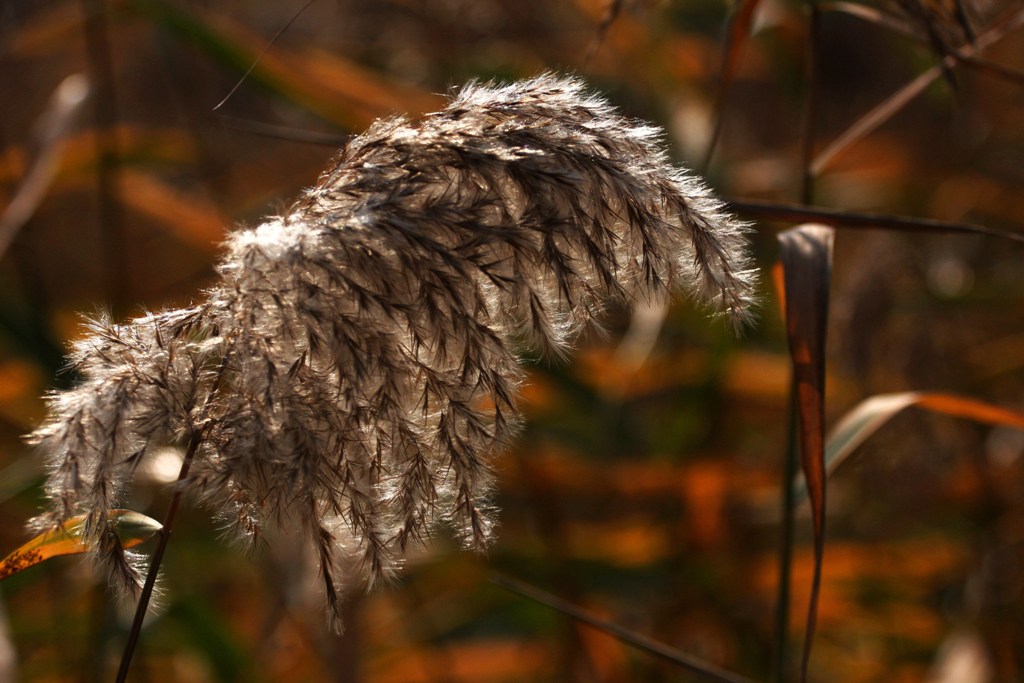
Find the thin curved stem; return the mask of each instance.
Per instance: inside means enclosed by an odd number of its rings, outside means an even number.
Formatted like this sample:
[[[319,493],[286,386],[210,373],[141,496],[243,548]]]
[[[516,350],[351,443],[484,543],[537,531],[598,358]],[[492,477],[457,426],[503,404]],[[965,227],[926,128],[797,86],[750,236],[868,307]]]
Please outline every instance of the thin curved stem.
[[[784,683],[786,679],[786,671],[789,630],[789,616],[791,597],[792,561],[794,542],[795,510],[793,488],[791,484],[798,472],[797,432],[797,404],[795,379],[791,378],[790,383],[789,414],[782,484],[783,500],[779,560],[779,573],[775,617],[775,640],[773,644],[771,678],[774,683]]]
[[[730,199],[727,206],[732,210],[752,218],[759,218],[770,221],[815,221],[839,228],[892,230],[917,233],[946,233],[983,235],[1024,243],[1024,234],[975,224],[943,221],[926,218],[911,217],[877,213],[853,212],[812,205]]]
[[[203,438],[201,430],[193,431],[177,480],[179,486],[172,497],[160,531],[158,544],[150,563],[144,586],[139,598],[131,629],[123,653],[116,680],[117,683],[125,683],[133,655],[139,639],[144,619],[148,609],[163,556],[170,538],[173,525],[184,490],[180,485],[187,478],[193,458]]]
[[[598,617],[562,599],[543,591],[536,587],[505,575],[496,572],[491,574],[491,582],[500,587],[558,611],[577,621],[609,634],[627,644],[706,678],[724,683],[755,683],[750,678],[727,670],[652,639],[632,630]]]
[[[137,646],[145,616],[150,602],[164,554],[171,535],[174,521],[185,489],[184,483],[187,479],[193,460],[205,436],[205,424],[212,400],[219,391],[228,361],[228,355],[226,351],[220,359],[220,364],[209,393],[206,398],[201,412],[202,418],[197,426],[193,425],[190,440],[176,482],[176,489],[173,494],[163,521],[163,525],[159,532],[159,540],[150,563],[144,585],[138,601],[131,629],[123,653],[115,683],[125,683],[132,659]]]

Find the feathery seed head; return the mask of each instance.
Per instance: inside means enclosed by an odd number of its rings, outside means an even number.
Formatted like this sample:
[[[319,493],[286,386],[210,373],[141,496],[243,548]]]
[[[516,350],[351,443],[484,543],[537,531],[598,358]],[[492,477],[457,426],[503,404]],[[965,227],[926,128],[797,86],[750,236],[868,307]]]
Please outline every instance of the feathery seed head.
[[[750,313],[753,273],[745,255],[745,230],[697,180],[669,164],[658,142],[659,130],[624,119],[576,80],[546,75],[506,86],[470,85],[443,110],[414,123],[401,119],[379,122],[344,148],[333,167],[283,215],[229,237],[217,284],[197,307],[149,315],[120,326],[98,319],[72,357],[83,378],[79,387],[50,396],[50,418],[31,437],[49,454],[51,510],[35,522],[43,527],[87,511],[98,538],[133,470],[152,448],[193,440],[198,444],[186,486],[219,511],[227,524],[252,537],[266,524],[304,529],[316,550],[333,616],[344,567],[356,559],[369,581],[396,571],[409,545],[422,542],[441,523],[459,530],[467,546],[482,547],[492,534],[490,461],[517,428],[516,393],[522,377],[514,341],[524,337],[548,352],[563,352],[576,333],[594,319],[609,298],[633,302],[684,290],[743,322]]]

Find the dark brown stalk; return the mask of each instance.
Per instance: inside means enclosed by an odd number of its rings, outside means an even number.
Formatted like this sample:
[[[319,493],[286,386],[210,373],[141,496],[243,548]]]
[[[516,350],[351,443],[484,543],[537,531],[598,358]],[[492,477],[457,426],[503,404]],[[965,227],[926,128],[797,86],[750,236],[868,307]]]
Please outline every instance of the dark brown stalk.
[[[171,499],[160,530],[158,544],[149,565],[145,582],[137,603],[135,614],[119,667],[116,683],[125,683],[156,582],[180,503],[185,490],[185,486],[193,460],[204,439],[204,422],[213,398],[217,395],[227,364],[226,355],[221,362],[210,393],[203,408],[203,422],[193,428],[187,449],[176,482],[176,487]]]
[[[859,212],[851,212],[810,205],[742,200],[729,200],[728,205],[731,210],[753,218],[789,222],[787,223],[813,221],[841,228],[882,229],[923,233],[947,233],[976,234],[1006,239],[1024,243],[1024,234],[992,228],[975,224],[950,222],[921,218]]]
[[[163,521],[163,525],[158,533],[159,539],[151,561],[143,588],[139,598],[129,636],[124,649],[115,683],[125,683],[130,666],[140,635],[162,561],[184,490],[182,483],[186,480],[193,458],[202,440],[201,429],[193,433],[177,479],[178,485],[172,497]]]
[[[959,25],[965,36],[970,43],[974,43],[976,39],[976,34],[971,23],[966,6],[962,0],[954,0],[954,16],[958,25]]]
[[[601,619],[574,605],[531,585],[494,572],[490,578],[494,584],[567,615],[573,619],[609,634],[634,647],[712,680],[728,683],[755,683],[751,679],[724,669],[611,622]]]
[[[713,110],[714,128],[701,167],[706,171],[710,165],[724,126],[724,113],[727,99],[744,46],[750,34],[752,25],[760,0],[744,0],[736,5],[730,15],[723,48],[722,65]]]
[[[813,181],[816,174],[812,166],[814,151],[814,136],[817,104],[816,89],[819,24],[820,12],[816,0],[808,0],[808,31],[804,64],[805,73],[804,75],[806,91],[800,133],[802,154],[801,155],[801,201],[805,204],[812,202],[813,190]]]

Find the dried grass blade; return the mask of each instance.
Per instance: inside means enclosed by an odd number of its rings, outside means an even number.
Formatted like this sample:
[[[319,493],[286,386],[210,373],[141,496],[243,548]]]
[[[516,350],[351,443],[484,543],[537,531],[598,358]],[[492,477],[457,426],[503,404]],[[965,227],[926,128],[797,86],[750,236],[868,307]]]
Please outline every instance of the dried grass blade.
[[[576,620],[616,637],[623,642],[709,679],[726,683],[755,683],[752,679],[725,670],[715,665],[685,653],[626,628],[599,618],[592,614],[566,601],[524,582],[496,573],[491,576],[492,583],[564,614]]]
[[[974,42],[962,47],[944,58],[941,63],[925,71],[890,96],[860,118],[816,156],[810,167],[810,172],[815,176],[820,175],[836,157],[848,148],[877,129],[901,110],[944,73],[944,69],[951,67],[960,59],[974,56],[1020,27],[1024,20],[1024,9],[1017,9],[1004,16]]]
[[[754,17],[761,0],[742,0],[735,7],[728,20],[728,27],[723,47],[722,68],[717,88],[713,112],[714,128],[702,166],[705,170],[710,164],[722,130],[724,121],[723,115],[726,99],[734,78],[738,62],[747,39],[750,35]]]
[[[1018,85],[1024,85],[1024,70],[972,56],[961,56],[958,61],[965,66],[970,67],[974,69],[1012,82]]]
[[[879,429],[897,414],[909,407],[918,407],[935,413],[962,418],[985,424],[1006,426],[1024,429],[1024,412],[1009,409],[974,399],[953,394],[934,392],[902,392],[877,395],[867,398],[842,417],[830,432],[826,442],[825,455],[826,473],[830,475],[859,447]],[[797,485],[797,496],[803,496],[802,485]]]
[[[905,36],[923,41],[924,37],[913,25],[899,17],[878,8],[856,3],[839,0],[834,2],[825,2],[819,3],[819,8],[824,12],[832,12],[845,14]]]
[[[1009,426],[1024,429],[1024,413],[958,395],[933,392],[925,392],[918,395],[916,402],[917,406],[934,412],[967,419],[987,424]]]
[[[786,231],[779,235],[780,255],[784,271],[786,327],[792,361],[799,419],[799,438],[801,465],[807,485],[812,511],[815,548],[815,564],[801,666],[801,680],[806,681],[810,650],[814,637],[825,537],[825,504],[826,482],[824,450],[825,350],[834,235],[833,229],[825,226],[808,224]]]
[[[820,175],[838,155],[870,134],[891,118],[925,90],[934,81],[944,73],[939,66],[934,66],[923,73],[861,117],[821,151],[810,165],[810,173],[815,177]]]
[[[58,528],[48,530],[38,535],[24,544],[0,561],[0,581],[14,574],[56,556],[87,553],[94,549],[85,539],[85,527],[89,515],[80,515],[69,520]],[[122,548],[130,548],[140,544],[149,538],[161,528],[160,523],[145,515],[129,510],[112,510],[109,517],[109,522]]]

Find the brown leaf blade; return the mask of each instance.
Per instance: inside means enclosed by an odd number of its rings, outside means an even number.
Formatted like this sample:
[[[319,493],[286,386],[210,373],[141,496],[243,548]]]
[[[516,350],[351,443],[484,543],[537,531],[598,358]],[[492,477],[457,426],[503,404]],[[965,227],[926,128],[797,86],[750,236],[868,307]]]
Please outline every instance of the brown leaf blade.
[[[722,67],[714,104],[714,129],[706,151],[703,165],[704,169],[709,166],[724,124],[724,109],[727,96],[735,76],[740,57],[746,42],[752,31],[754,17],[761,0],[740,0],[731,13],[728,22],[728,28],[723,47]]]
[[[826,471],[829,475],[844,462],[850,455],[879,429],[897,414],[910,407],[916,407],[940,414],[966,419],[985,424],[1000,425],[1024,429],[1024,412],[1012,410],[981,401],[953,394],[934,392],[900,392],[869,397],[857,405],[835,424],[827,440],[825,452]]]
[[[51,558],[64,555],[86,553],[93,549],[84,539],[87,515],[81,515],[71,519],[58,528],[48,530],[36,536],[0,561],[0,581],[14,574]],[[140,544],[162,528],[161,524],[148,516],[129,510],[114,510],[110,516],[110,523],[123,548],[130,548]]]
[[[815,566],[801,667],[801,680],[806,680],[810,651],[814,636],[824,547],[826,474],[824,448],[825,351],[834,234],[834,229],[822,225],[806,224],[779,234],[780,256],[783,268],[786,326],[795,383],[799,421],[799,437],[801,464],[808,490],[812,513],[815,545]]]

